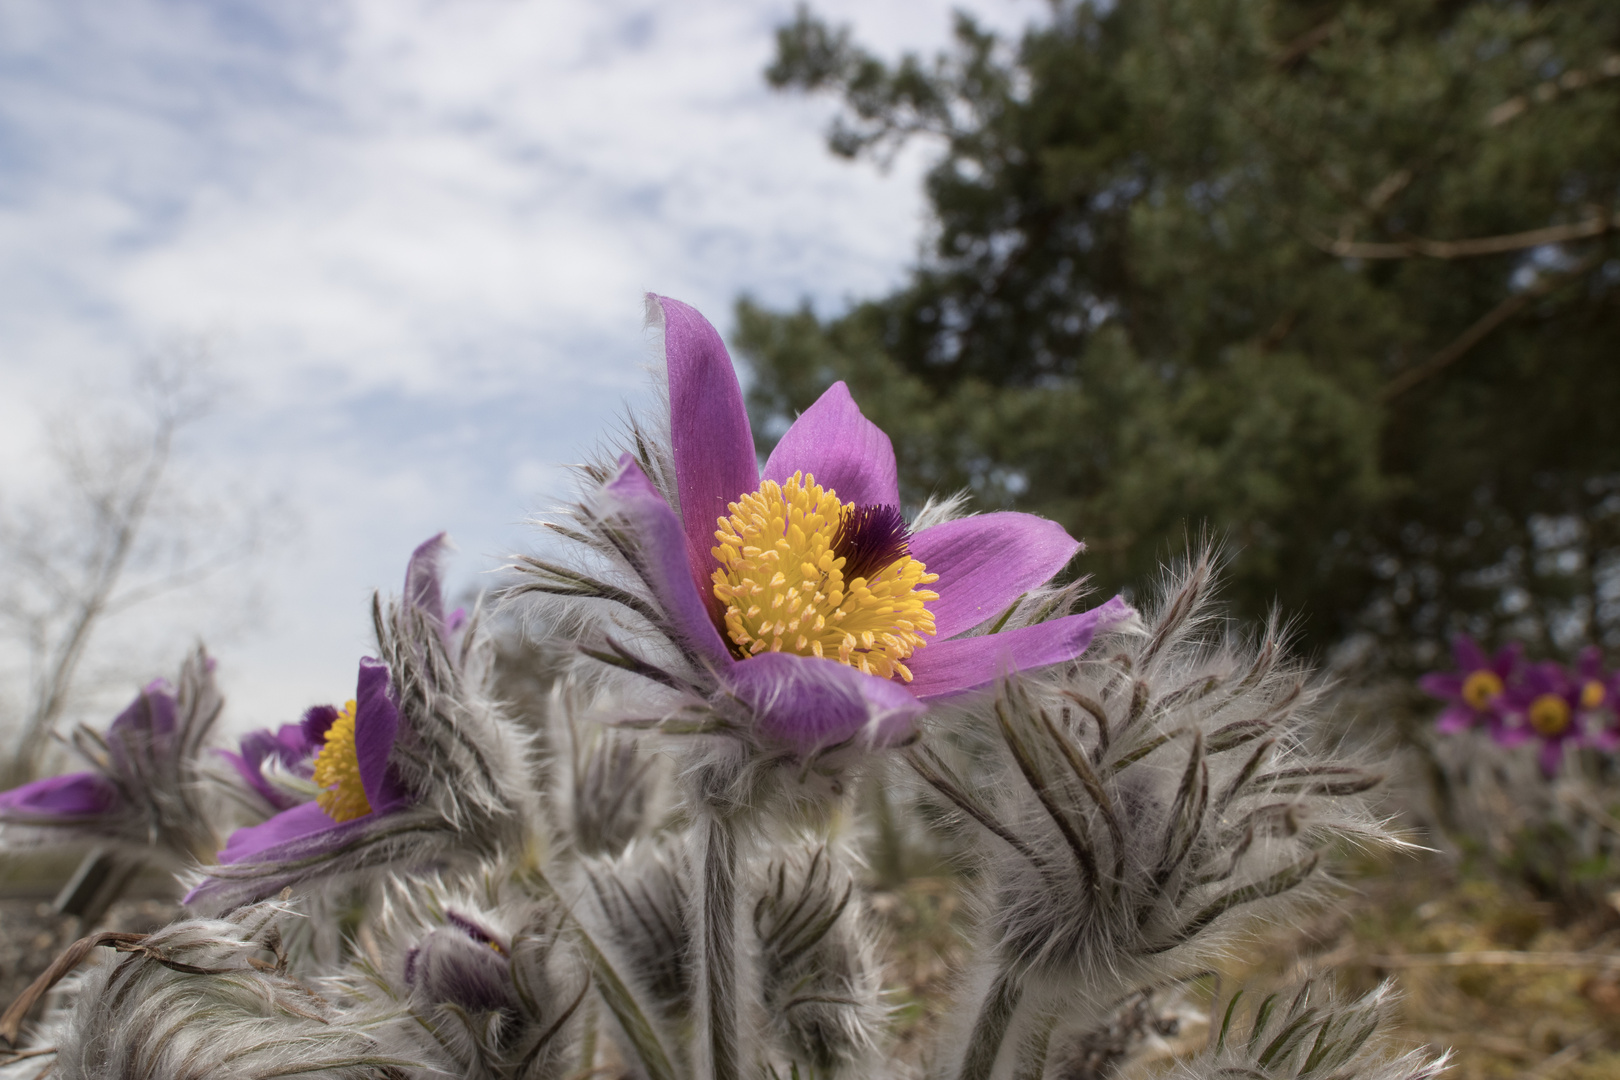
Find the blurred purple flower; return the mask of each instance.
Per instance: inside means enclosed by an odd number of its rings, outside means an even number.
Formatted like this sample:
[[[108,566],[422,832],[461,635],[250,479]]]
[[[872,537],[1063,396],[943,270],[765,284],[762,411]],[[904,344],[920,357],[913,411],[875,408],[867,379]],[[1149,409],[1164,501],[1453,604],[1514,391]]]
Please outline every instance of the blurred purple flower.
[[[1558,771],[1567,746],[1584,746],[1613,751],[1620,743],[1601,711],[1608,699],[1608,688],[1602,676],[1601,654],[1595,649],[1584,650],[1573,673],[1555,661],[1531,665],[1518,685],[1508,689],[1504,721],[1493,733],[1499,745],[1512,747],[1532,741],[1540,741],[1539,759],[1543,772],[1550,777]]]
[[[214,866],[204,867],[184,902],[200,911],[226,911],[293,886],[319,888],[369,871],[495,857],[520,845],[534,809],[527,740],[503,714],[488,692],[492,651],[475,618],[445,614],[438,562],[447,545],[442,533],[415,548],[407,567],[403,599],[372,604],[378,657],[360,660],[356,696],[342,708],[311,709],[296,732],[282,729],[286,746],[319,745],[310,766],[310,781],[319,794],[256,825],[235,831]]]
[[[186,859],[209,848],[212,838],[197,799],[200,786],[196,758],[223,705],[212,682],[213,661],[200,648],[182,667],[180,692],[165,678],[148,683],[102,734],[82,725],[73,734],[73,745],[91,769],[38,780],[0,794],[0,826],[67,839],[90,837],[131,842],[142,847],[162,847]]]
[[[382,821],[415,803],[414,795],[399,778],[390,761],[400,730],[400,713],[392,694],[390,667],[382,661],[369,657],[360,659],[355,698],[342,709],[320,705],[309,710],[299,725],[285,725],[273,736],[262,730],[243,740],[241,755],[229,755],[246,781],[276,805],[290,804],[263,823],[236,829],[218,855],[218,864],[297,863],[320,858],[374,833]],[[415,548],[407,568],[405,590],[408,605],[425,617],[447,641],[451,632],[444,617],[437,565],[446,541],[442,533]],[[309,776],[326,790],[314,800],[297,802],[270,784],[262,775],[262,764],[272,756],[297,767],[313,751]],[[210,891],[210,878],[188,892],[187,904]]]
[[[370,657],[360,661],[356,698],[343,713],[329,706],[310,710],[307,716],[315,721],[308,729],[298,724],[295,738],[322,739],[311,773],[319,782],[324,759],[341,774],[334,786],[319,799],[296,804],[260,824],[235,830],[218,858],[221,865],[262,858],[281,861],[322,851],[369,829],[377,819],[410,804],[410,795],[390,772],[389,763],[399,725],[398,711],[390,697],[388,666]],[[346,715],[351,721],[346,733],[338,724]]]
[[[1119,596],[1094,609],[988,635],[961,636],[1009,609],[1022,595],[1049,582],[1083,546],[1054,522],[1021,513],[990,513],[951,521],[910,534],[900,516],[896,460],[890,439],[861,414],[843,381],[833,384],[786,432],[760,471],[739,384],[721,338],[709,322],[686,304],[660,297],[669,380],[672,448],[679,516],[628,454],[603,492],[609,510],[639,540],[641,573],[682,647],[715,675],[723,692],[750,710],[755,735],[804,752],[865,736],[880,745],[906,738],[925,703],[982,688],[1004,673],[1071,661],[1087,648],[1095,632],[1134,614]]]
[[[119,802],[119,789],[97,771],[83,771],[33,781],[0,794],[0,819],[19,821],[35,824],[47,821],[66,824],[76,819],[98,817],[112,811]]]
[[[125,800],[126,783],[136,780],[132,767],[142,758],[173,753],[176,703],[169,680],[158,678],[149,683],[114,720],[101,740],[106,751],[102,768],[36,780],[0,794],[0,819],[37,824],[72,825],[75,821],[94,819],[114,812]]]
[[[1419,687],[1427,693],[1448,703],[1436,720],[1437,731],[1449,734],[1480,726],[1499,727],[1503,719],[1504,695],[1517,674],[1522,647],[1516,643],[1508,644],[1489,660],[1473,639],[1466,635],[1458,635],[1452,640],[1456,671],[1428,674],[1419,679]]]

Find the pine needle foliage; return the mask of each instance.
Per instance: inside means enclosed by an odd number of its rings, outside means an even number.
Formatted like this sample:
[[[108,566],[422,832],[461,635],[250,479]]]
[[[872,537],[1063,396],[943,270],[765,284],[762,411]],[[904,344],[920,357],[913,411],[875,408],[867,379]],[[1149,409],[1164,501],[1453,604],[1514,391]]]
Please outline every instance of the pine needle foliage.
[[[930,225],[922,255],[902,285],[835,316],[738,302],[735,341],[752,368],[751,407],[762,449],[833,380],[845,379],[900,450],[907,499],[970,487],[982,505],[1011,505],[1062,521],[1091,543],[1087,567],[1107,593],[1142,582],[1204,520],[1235,542],[1228,594],[1239,616],[1259,621],[1279,598],[1313,651],[1353,638],[1368,663],[1416,672],[1459,630],[1566,647],[1583,638],[1620,644],[1620,608],[1613,603],[1620,445],[1606,419],[1620,407],[1616,256],[1620,246],[1620,9],[1604,0],[1522,4],[1412,0],[1058,0],[1020,36],[1001,36],[960,13],[951,45],[937,56],[881,57],[806,6],[781,28],[768,81],[786,91],[830,95],[843,105],[827,139],[833,153],[885,162],[904,144],[926,157]]]

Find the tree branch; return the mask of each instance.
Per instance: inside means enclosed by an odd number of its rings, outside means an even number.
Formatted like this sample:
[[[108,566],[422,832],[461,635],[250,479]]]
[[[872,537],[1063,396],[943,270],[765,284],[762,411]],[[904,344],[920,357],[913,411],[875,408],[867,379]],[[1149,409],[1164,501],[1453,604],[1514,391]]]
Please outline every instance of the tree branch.
[[[1500,326],[1521,312],[1535,300],[1584,274],[1602,261],[1602,253],[1588,257],[1562,273],[1541,276],[1530,286],[1504,300],[1428,360],[1396,376],[1379,391],[1376,400],[1383,405],[1437,374],[1464,356]]]
[[[1496,236],[1450,241],[1433,240],[1419,237],[1392,243],[1365,243],[1342,239],[1333,240],[1316,233],[1308,237],[1311,244],[1328,254],[1343,258],[1372,259],[1401,259],[1417,256],[1445,260],[1479,257],[1500,254],[1597,237],[1620,228],[1620,214],[1609,216],[1594,216],[1579,222]]]

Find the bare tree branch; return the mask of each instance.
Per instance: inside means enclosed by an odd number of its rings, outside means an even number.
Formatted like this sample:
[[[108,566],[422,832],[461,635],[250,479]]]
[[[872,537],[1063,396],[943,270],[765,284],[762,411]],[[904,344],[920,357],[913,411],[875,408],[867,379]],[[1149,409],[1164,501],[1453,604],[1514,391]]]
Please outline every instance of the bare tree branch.
[[[205,344],[174,347],[137,368],[133,393],[80,400],[52,427],[49,453],[41,459],[47,481],[37,498],[12,495],[0,516],[0,623],[26,650],[29,671],[26,703],[18,712],[13,756],[0,766],[0,785],[11,786],[35,774],[65,713],[83,693],[89,654],[109,619],[201,581],[250,556],[259,547],[259,530],[252,519],[220,526],[206,504],[195,503],[173,473],[180,436],[213,410],[218,397]]]
[[[1579,222],[1496,236],[1450,241],[1434,240],[1418,237],[1392,243],[1354,242],[1346,238],[1332,239],[1316,234],[1310,236],[1310,242],[1321,250],[1336,257],[1366,259],[1399,259],[1417,256],[1445,260],[1496,255],[1601,236],[1620,227],[1620,214],[1591,217]]]
[[[1532,103],[1547,104],[1567,93],[1620,76],[1620,54],[1610,54],[1595,68],[1589,71],[1577,69],[1563,73],[1558,79],[1544,81],[1528,94],[1515,95],[1487,111],[1485,118],[1486,127],[1499,127],[1528,111]]]
[[[1426,361],[1396,376],[1379,391],[1377,401],[1386,403],[1443,370],[1464,356],[1500,326],[1520,313],[1535,300],[1561,286],[1582,276],[1603,260],[1602,252],[1589,256],[1564,272],[1542,275],[1528,287],[1510,296],[1473,324],[1461,335]]]

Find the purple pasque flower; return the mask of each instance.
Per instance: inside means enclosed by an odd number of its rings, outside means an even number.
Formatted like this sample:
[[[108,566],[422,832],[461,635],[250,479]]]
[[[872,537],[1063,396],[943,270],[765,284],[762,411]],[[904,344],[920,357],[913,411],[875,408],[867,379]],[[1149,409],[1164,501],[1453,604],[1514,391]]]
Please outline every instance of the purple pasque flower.
[[[1605,749],[1620,748],[1620,738],[1611,726],[1615,716],[1616,686],[1620,681],[1620,674],[1608,672],[1603,663],[1602,650],[1596,646],[1587,646],[1578,656],[1573,674],[1578,688],[1577,715],[1586,721],[1585,730],[1595,746]]]
[[[408,561],[403,601],[374,607],[379,657],[360,660],[355,696],[343,706],[310,709],[296,730],[280,729],[254,769],[243,746],[244,779],[254,786],[270,753],[294,756],[313,747],[308,776],[320,794],[284,809],[260,824],[237,829],[184,902],[194,906],[223,910],[270,895],[289,885],[403,861],[425,863],[452,853],[485,854],[509,841],[526,807],[521,743],[489,704],[478,682],[488,665],[476,664],[478,676],[468,676],[468,652],[484,639],[461,613],[445,614],[437,567],[447,544],[442,533],[417,547]]]
[[[146,755],[141,751],[148,746],[155,755],[170,751],[175,725],[176,703],[172,687],[166,678],[151,681],[113,721],[104,736],[97,737],[104,752],[93,758],[101,768],[37,780],[0,794],[0,818],[44,823],[53,819],[64,824],[105,815],[117,807],[121,796],[119,774],[129,775],[131,762]]]
[[[1584,653],[1574,673],[1554,661],[1531,665],[1518,683],[1507,691],[1503,722],[1492,731],[1498,744],[1511,747],[1537,740],[1540,744],[1539,760],[1545,776],[1556,774],[1567,746],[1587,746],[1612,749],[1617,744],[1612,733],[1607,730],[1600,711],[1608,691],[1599,677],[1602,658],[1593,651]]]
[[[1471,636],[1459,634],[1452,640],[1456,671],[1426,674],[1418,682],[1424,692],[1447,703],[1437,719],[1436,727],[1439,732],[1449,734],[1483,726],[1495,729],[1503,722],[1503,708],[1506,703],[1505,694],[1517,675],[1522,648],[1518,643],[1511,643],[1498,651],[1494,657],[1488,658]]]
[[[1085,651],[1097,629],[1129,619],[1133,611],[1118,597],[1093,610],[972,637],[968,632],[999,616],[1062,570],[1082,546],[1054,522],[1021,513],[988,513],[909,532],[901,516],[895,455],[889,438],[861,414],[844,383],[838,381],[793,423],[760,470],[738,380],[719,334],[696,310],[668,298],[652,298],[663,321],[669,383],[674,496],[680,515],[629,454],[603,488],[601,512],[616,534],[634,537],[633,566],[655,599],[659,621],[686,655],[715,679],[719,700],[741,704],[753,736],[798,752],[813,752],[863,735],[879,745],[905,738],[927,703],[985,687],[1002,674],[1070,661]]]
[[[389,760],[399,728],[399,711],[391,699],[388,666],[369,656],[360,661],[356,695],[342,711],[330,706],[312,708],[288,740],[316,747],[310,775],[324,789],[317,799],[298,802],[262,823],[235,830],[217,859],[221,864],[284,858],[307,850],[316,851],[371,828],[377,820],[408,805],[410,794],[390,771]],[[257,777],[266,788],[271,787],[261,774]]]
[[[160,849],[185,859],[209,849],[214,841],[200,797],[202,776],[198,760],[202,745],[221,712],[222,702],[214,683],[212,661],[200,647],[182,666],[178,687],[163,678],[149,682],[101,734],[81,724],[72,735],[73,748],[91,765],[91,769],[38,780],[0,794],[0,830],[13,835],[20,833],[34,842],[67,841],[90,838],[121,842],[143,849]]]
[[[276,734],[274,747],[266,746],[268,732],[259,732],[251,748],[245,739],[239,769],[257,791],[274,791],[259,769],[269,752],[285,753],[295,761],[309,753],[310,778],[324,790],[316,799],[297,801],[262,823],[235,830],[217,859],[221,865],[260,860],[281,861],[323,851],[369,831],[380,819],[409,805],[412,795],[389,765],[400,730],[400,715],[392,693],[389,666],[374,657],[360,659],[355,696],[341,709],[329,705],[310,708],[299,725],[286,725]],[[446,541],[442,533],[417,546],[408,563],[405,592],[407,605],[441,625],[445,624],[437,565]],[[265,751],[251,769],[242,768],[261,747]]]

